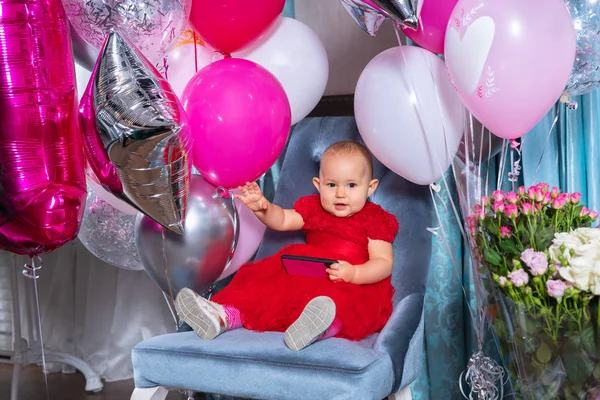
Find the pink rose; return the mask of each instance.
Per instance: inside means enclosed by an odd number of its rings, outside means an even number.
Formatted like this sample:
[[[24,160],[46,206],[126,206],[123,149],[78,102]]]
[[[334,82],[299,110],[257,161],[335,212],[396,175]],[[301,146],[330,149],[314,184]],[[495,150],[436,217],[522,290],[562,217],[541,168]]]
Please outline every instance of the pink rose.
[[[547,192],[549,188],[549,184],[545,183],[538,183],[536,186],[536,187],[539,191],[543,193]]]
[[[504,212],[504,203],[501,201],[495,201],[492,206],[492,210],[496,213],[500,213]]]
[[[510,218],[516,218],[518,215],[518,207],[514,204],[506,204],[504,207],[504,211],[507,217]]]
[[[481,202],[484,206],[488,206],[489,204],[489,200],[487,196],[482,196],[481,201]]]
[[[519,199],[519,195],[517,193],[510,191],[512,192],[508,192],[505,196],[505,200],[509,203],[511,204],[515,204],[517,203]]]
[[[525,215],[529,215],[533,214],[534,209],[533,204],[532,204],[528,202],[521,204],[522,213]]]
[[[500,229],[500,235],[502,238],[506,238],[510,237],[512,230],[509,228],[511,227],[503,226]]]
[[[547,270],[548,266],[547,258],[544,252],[536,252],[531,248],[522,252],[520,258],[529,268],[533,276],[537,276],[545,274]]]
[[[518,189],[518,192],[520,196],[525,196],[526,194],[526,190],[524,186],[520,186]]]
[[[527,273],[522,269],[518,269],[518,270],[512,272],[507,276],[515,287],[521,287],[527,284],[529,280],[529,277]]]
[[[548,290],[548,295],[555,298],[560,298],[564,296],[567,287],[564,281],[560,280],[549,280],[546,282],[547,292]]]
[[[497,190],[493,191],[491,197],[496,201],[494,202],[499,202],[503,201],[504,197],[504,192],[501,190]]]
[[[560,191],[555,185],[552,189],[552,197],[553,199],[557,198],[560,193]]]
[[[588,216],[591,210],[590,211],[587,207],[583,207],[580,213],[580,216]]]
[[[527,189],[527,196],[530,200],[534,201],[536,197],[538,191],[536,187],[532,186]]]
[[[552,208],[557,209],[562,209],[566,204],[567,200],[565,194],[563,193],[553,200],[552,204]]]
[[[552,201],[552,196],[550,192],[546,192],[544,195],[544,198],[542,202],[545,205],[550,204]]]
[[[597,219],[599,215],[600,214],[596,211],[591,211],[590,209],[589,216],[592,220],[593,220]]]
[[[579,203],[582,196],[582,194],[578,192],[573,192],[571,196],[571,201],[573,204],[577,204]]]

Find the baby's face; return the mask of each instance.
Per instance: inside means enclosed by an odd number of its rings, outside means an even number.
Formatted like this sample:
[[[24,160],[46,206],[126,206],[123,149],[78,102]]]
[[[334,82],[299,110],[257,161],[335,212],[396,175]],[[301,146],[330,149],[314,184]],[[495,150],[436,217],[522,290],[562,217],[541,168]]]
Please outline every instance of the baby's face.
[[[378,181],[371,179],[367,162],[362,155],[353,153],[344,155],[332,154],[328,154],[321,161],[319,177],[312,180],[320,194],[321,205],[328,212],[338,217],[348,217],[360,211],[364,206],[367,200],[367,197],[371,195],[377,187]]]

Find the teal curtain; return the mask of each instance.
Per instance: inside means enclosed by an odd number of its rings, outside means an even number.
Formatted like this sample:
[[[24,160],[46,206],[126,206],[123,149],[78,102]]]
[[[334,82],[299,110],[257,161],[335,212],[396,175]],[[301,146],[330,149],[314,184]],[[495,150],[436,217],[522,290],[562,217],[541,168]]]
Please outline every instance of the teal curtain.
[[[294,0],[286,0],[282,16],[287,17],[293,18],[295,17],[294,6]]]

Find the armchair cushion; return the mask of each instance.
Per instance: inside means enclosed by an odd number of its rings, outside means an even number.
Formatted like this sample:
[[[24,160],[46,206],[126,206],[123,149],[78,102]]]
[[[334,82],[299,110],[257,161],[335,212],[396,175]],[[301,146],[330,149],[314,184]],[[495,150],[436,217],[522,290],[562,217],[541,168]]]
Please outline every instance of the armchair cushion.
[[[247,398],[274,399],[381,399],[390,394],[393,385],[392,362],[388,355],[373,348],[374,335],[359,342],[333,338],[312,345],[300,352],[291,352],[283,342],[283,334],[274,332],[260,333],[239,329],[222,335],[211,341],[203,341],[193,331],[159,336],[142,342],[133,351],[135,386],[140,388],[160,386],[181,388],[210,393],[220,393]]]

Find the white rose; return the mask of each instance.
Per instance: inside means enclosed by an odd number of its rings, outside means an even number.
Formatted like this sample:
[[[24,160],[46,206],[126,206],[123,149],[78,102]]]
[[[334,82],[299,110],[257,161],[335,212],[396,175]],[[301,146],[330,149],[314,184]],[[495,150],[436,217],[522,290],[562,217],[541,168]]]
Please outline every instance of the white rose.
[[[589,291],[590,287],[590,276],[594,269],[594,262],[584,257],[575,257],[571,259],[568,267],[562,268],[558,271],[564,279],[572,282],[575,287],[581,290]]]
[[[563,245],[570,249],[575,248],[583,244],[582,240],[571,232],[571,233],[564,232],[560,232],[555,234],[555,238],[553,240],[553,245],[557,245],[559,247]]]
[[[590,279],[590,291],[595,295],[600,295],[600,273],[599,275],[598,271],[600,268],[600,263],[596,263],[596,267],[594,272],[591,274]]]
[[[594,228],[578,228],[572,233],[579,238],[582,242],[587,243],[593,240],[600,240],[600,229]]]

